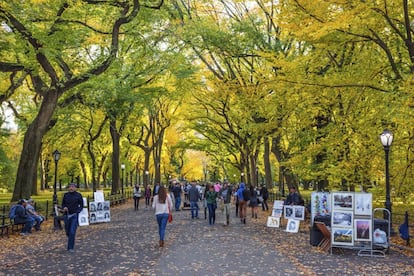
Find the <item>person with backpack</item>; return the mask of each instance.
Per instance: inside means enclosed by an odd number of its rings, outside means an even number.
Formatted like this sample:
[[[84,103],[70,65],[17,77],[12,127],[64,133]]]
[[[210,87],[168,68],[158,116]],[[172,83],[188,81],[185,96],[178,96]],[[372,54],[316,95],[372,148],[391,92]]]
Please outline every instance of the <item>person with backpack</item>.
[[[245,188],[245,185],[242,181],[237,192],[237,197],[239,201],[239,213],[240,219],[242,223],[246,224],[246,218],[247,208],[247,204],[250,198],[250,194],[249,190]]]
[[[9,214],[9,218],[13,220],[15,224],[24,224],[20,234],[24,236],[31,234],[31,230],[35,221],[34,220],[26,211],[26,209],[27,201],[24,199],[20,199],[17,204],[17,205],[12,206],[12,207]]]

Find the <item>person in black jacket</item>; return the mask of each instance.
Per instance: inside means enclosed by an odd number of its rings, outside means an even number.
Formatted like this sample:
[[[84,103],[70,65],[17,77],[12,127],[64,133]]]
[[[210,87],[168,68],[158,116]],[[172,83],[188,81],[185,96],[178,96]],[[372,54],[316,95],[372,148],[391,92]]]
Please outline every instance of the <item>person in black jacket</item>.
[[[262,206],[262,210],[265,211],[269,210],[269,208],[267,202],[269,195],[268,191],[265,185],[263,186],[262,187],[260,191],[260,195],[262,198],[262,203],[261,201]]]
[[[15,214],[14,223],[19,224],[20,224],[24,223],[24,227],[22,229],[20,234],[22,235],[26,235],[31,234],[31,230],[35,221],[34,220],[26,211],[26,209],[27,201],[24,199],[22,199],[18,201],[18,205],[15,211]]]
[[[74,252],[74,247],[76,232],[78,224],[78,214],[82,211],[83,207],[83,199],[81,194],[76,191],[76,184],[72,182],[69,186],[69,191],[65,193],[62,202],[62,207],[65,214],[64,217],[65,226],[66,234],[68,237],[68,241],[67,250],[70,252]]]

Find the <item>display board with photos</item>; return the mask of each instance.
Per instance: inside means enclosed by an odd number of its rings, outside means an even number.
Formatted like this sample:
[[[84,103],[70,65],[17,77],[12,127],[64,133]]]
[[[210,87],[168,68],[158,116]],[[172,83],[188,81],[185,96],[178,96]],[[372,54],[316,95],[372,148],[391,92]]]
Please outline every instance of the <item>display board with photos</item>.
[[[280,218],[282,217],[283,213],[283,209],[284,201],[282,200],[275,200],[273,205],[272,212],[271,216],[268,217],[267,222],[267,227],[271,227],[278,228],[280,227]]]
[[[96,223],[106,222],[110,222],[111,215],[110,212],[110,201],[105,201],[103,202],[91,202],[89,203],[90,221],[91,224]]]
[[[344,192],[333,192],[331,195],[331,227],[332,247],[355,247],[357,242],[359,246],[361,246],[359,242],[372,242],[372,194],[368,193]]]
[[[284,218],[287,219],[291,219],[300,220],[298,221],[304,220],[305,214],[305,210],[304,206],[296,205],[285,205],[284,208]]]

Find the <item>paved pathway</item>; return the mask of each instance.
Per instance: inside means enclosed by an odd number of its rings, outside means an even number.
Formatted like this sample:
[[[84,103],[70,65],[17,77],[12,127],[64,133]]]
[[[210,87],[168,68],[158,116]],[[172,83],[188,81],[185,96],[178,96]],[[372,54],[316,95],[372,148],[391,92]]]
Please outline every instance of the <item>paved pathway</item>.
[[[41,232],[25,237],[16,237],[20,240],[13,251],[5,250],[0,253],[0,275],[339,275],[413,275],[414,267],[414,259],[393,251],[384,258],[357,257],[357,251],[336,252],[332,255],[322,252],[309,245],[309,233],[307,225],[302,225],[299,233],[287,233],[280,229],[264,227],[267,214],[259,213],[259,220],[248,219],[246,225],[241,224],[234,216],[230,227],[223,227],[220,222],[213,226],[209,226],[202,213],[200,220],[191,220],[189,211],[174,212],[174,222],[167,226],[166,246],[162,249],[158,248],[158,236],[157,227],[152,210],[141,209],[137,212],[133,211],[132,202],[112,209],[112,223],[104,223],[78,228],[78,232],[74,255],[65,250],[66,238],[63,232],[55,232],[45,229]]]

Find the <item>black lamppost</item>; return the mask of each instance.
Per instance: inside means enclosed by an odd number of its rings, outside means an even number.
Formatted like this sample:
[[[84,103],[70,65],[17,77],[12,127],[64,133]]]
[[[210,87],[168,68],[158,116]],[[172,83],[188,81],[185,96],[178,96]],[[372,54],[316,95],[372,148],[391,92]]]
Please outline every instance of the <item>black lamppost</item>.
[[[125,164],[121,164],[121,171],[122,169],[121,178],[121,186],[122,196],[124,196],[124,178]]]
[[[388,212],[384,212],[384,219],[386,219],[389,221],[391,230],[391,234],[393,233],[392,222],[392,205],[390,195],[390,186],[389,165],[389,153],[390,147],[393,141],[393,133],[386,129],[382,132],[380,136],[381,142],[384,148],[385,156],[385,172],[386,190],[386,194],[385,207],[389,212],[389,218],[388,216]]]
[[[260,168],[256,167],[256,187],[260,186],[259,185],[259,169]]]
[[[243,171],[241,174],[241,178],[240,182],[243,182],[244,175]]]
[[[53,189],[54,187],[53,200],[53,204],[56,205],[58,204],[57,193],[57,176],[58,162],[60,158],[61,154],[57,149],[53,152],[53,156],[55,163],[55,171],[54,184]]]

